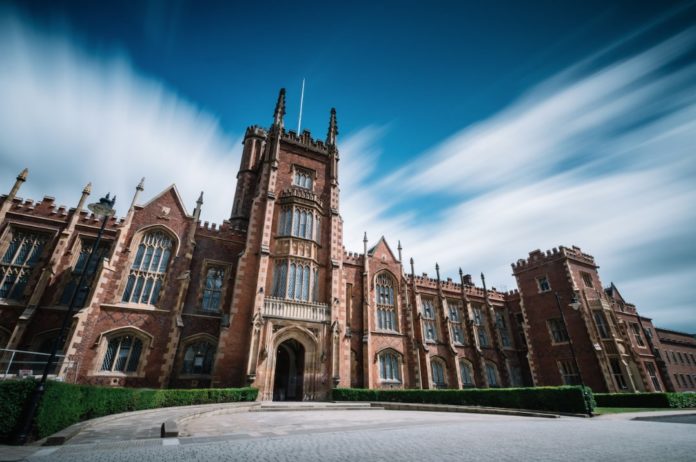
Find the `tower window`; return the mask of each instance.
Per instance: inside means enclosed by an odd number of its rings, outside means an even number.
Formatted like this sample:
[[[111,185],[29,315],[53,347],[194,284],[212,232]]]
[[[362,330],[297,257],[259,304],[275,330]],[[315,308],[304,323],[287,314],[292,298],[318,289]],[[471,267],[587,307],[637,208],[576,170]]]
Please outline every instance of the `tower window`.
[[[293,185],[303,188],[311,190],[313,187],[313,181],[314,173],[308,170],[297,168],[296,167],[293,179]]]

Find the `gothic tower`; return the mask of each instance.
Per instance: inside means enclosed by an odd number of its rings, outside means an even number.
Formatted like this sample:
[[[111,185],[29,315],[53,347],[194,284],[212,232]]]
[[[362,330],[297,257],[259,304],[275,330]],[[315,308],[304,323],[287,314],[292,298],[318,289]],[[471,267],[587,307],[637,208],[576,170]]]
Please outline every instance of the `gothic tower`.
[[[341,312],[341,302],[342,223],[339,213],[337,126],[335,110],[331,109],[328,133],[325,142],[313,139],[308,129],[299,134],[284,129],[285,91],[281,90],[275,107],[273,124],[268,131],[251,126],[246,133],[231,221],[235,224],[248,227],[246,249],[240,257],[230,323],[250,327],[250,332],[235,338],[236,328],[221,332],[215,375],[219,384],[226,383],[225,374],[235,367],[225,359],[234,351],[248,351],[244,375],[247,383],[259,388],[261,399],[297,400],[322,398],[340,380],[339,337],[345,317]]]

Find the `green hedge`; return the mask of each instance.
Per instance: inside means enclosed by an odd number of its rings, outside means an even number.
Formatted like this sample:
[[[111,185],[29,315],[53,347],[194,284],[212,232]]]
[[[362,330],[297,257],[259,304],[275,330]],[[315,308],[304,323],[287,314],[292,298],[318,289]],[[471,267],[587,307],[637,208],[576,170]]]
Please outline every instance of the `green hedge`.
[[[598,406],[603,407],[667,408],[687,408],[696,407],[696,394],[692,393],[608,393],[604,394],[594,394]]]
[[[462,405],[550,411],[572,413],[584,413],[591,412],[595,405],[590,388],[585,388],[585,394],[580,386],[563,386],[561,387],[549,387],[493,389],[439,390],[425,390],[411,389],[403,390],[337,389],[333,389],[332,398],[337,401],[373,401]]]
[[[46,388],[35,417],[34,437],[43,438],[80,421],[107,415],[130,411],[176,406],[256,400],[258,390],[253,388],[205,389],[153,389],[113,388],[83,385],[77,385],[48,381]],[[24,405],[37,383],[32,380],[0,381],[0,441],[9,440],[21,416]]]

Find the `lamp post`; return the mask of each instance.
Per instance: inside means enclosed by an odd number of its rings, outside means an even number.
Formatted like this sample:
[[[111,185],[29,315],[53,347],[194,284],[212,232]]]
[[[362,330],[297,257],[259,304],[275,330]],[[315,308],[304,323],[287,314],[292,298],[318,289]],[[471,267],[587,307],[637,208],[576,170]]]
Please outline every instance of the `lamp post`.
[[[79,293],[83,285],[92,260],[97,253],[102,236],[109,217],[113,215],[115,211],[113,208],[116,198],[109,199],[109,194],[87,207],[97,216],[102,216],[103,219],[95,241],[80,274],[77,285],[72,295],[58,335],[53,344],[41,378],[34,390],[24,410],[14,442],[21,445],[25,444],[30,434],[35,414],[44,391],[47,377],[54,362],[59,347],[64,344],[64,338],[71,321]]]
[[[558,292],[554,291],[557,307],[565,330],[568,337],[568,341],[573,361],[582,389],[583,398],[585,399],[585,408],[587,413],[591,418],[591,412],[587,405],[587,400],[585,396],[585,385],[580,370],[575,351],[563,310],[560,298]],[[576,293],[574,291],[569,306],[576,311],[578,311],[581,305]]]

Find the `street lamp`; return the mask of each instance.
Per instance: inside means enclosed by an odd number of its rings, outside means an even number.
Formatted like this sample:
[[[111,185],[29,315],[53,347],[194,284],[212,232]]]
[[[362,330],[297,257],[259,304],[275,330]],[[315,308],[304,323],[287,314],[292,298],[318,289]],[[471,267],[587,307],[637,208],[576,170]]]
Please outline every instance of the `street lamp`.
[[[44,391],[47,377],[54,362],[59,346],[63,345],[65,335],[72,318],[78,295],[84,283],[87,272],[92,260],[96,255],[107,221],[116,212],[113,208],[116,198],[109,199],[109,193],[98,202],[88,205],[89,210],[93,212],[95,216],[102,216],[103,220],[95,241],[80,274],[77,284],[73,292],[58,335],[53,344],[41,378],[34,390],[23,413],[18,431],[15,438],[15,443],[21,445],[25,444],[29,436],[37,408]]]
[[[558,292],[554,291],[557,306],[564,328],[565,328],[572,357],[578,376],[582,390],[583,397],[585,401],[585,408],[587,413],[591,418],[591,412],[587,405],[587,400],[585,396],[585,386],[579,366],[573,344],[565,317],[563,311],[560,298]],[[577,295],[577,293],[573,292],[569,305],[573,310],[578,311],[581,305],[580,301]]]

